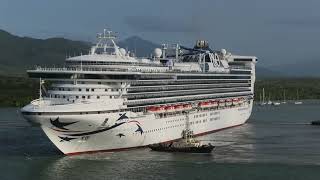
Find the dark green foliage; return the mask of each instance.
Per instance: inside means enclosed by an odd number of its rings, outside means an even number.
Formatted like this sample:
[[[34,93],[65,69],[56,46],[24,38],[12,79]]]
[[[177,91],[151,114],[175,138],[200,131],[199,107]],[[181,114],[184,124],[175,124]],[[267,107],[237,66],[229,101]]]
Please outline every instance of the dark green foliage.
[[[32,100],[38,98],[39,89],[38,91],[39,84],[36,80],[32,80],[24,77],[12,77],[0,76],[0,106],[4,107],[5,106],[13,106],[20,107],[27,104]]]
[[[320,79],[318,78],[296,78],[292,79],[269,79],[257,80],[255,86],[255,99],[258,100],[260,99],[260,94],[262,94],[262,88],[266,89],[265,90],[265,96],[268,100],[270,95],[271,96],[271,100],[282,100],[283,98],[283,92],[285,89],[286,99],[289,100],[295,100],[297,97],[297,90],[299,93],[299,99],[320,99]]]
[[[283,89],[287,90],[286,91],[286,100],[292,99],[296,99],[296,92],[298,88],[299,94],[300,99],[320,99],[320,79],[265,79],[263,80],[257,80],[255,86],[255,96],[256,100],[259,100],[259,96],[262,91],[263,86],[265,89],[267,99],[271,94],[271,100],[283,100]],[[34,80],[24,77],[16,77],[0,76],[0,106],[13,106],[20,107],[27,104],[32,100],[38,98],[39,94],[39,84],[38,80]]]
[[[44,40],[25,37],[20,37],[12,35],[10,33],[0,30],[0,73],[3,74],[9,73],[12,74],[22,74],[27,69],[35,65],[62,65],[67,55],[80,55],[80,53],[88,53],[89,48],[89,44],[84,42],[77,41],[73,41],[62,38],[52,38]]]

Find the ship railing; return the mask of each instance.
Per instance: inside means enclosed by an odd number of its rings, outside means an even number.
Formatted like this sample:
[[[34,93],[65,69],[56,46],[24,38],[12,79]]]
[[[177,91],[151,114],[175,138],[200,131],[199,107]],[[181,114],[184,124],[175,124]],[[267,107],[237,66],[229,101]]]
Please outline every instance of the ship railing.
[[[168,91],[160,92],[162,91],[156,92],[142,92],[131,94],[131,93],[123,95],[126,96],[124,97],[135,99],[153,98],[162,97],[167,97],[179,95],[193,95],[203,93],[201,94],[210,93],[222,93],[237,92],[250,91],[250,87],[241,87],[239,88],[230,88],[212,89],[197,89],[185,90],[173,91]]]
[[[205,99],[226,97],[227,96],[236,96],[251,95],[252,93],[248,91],[249,92],[238,92],[213,94],[208,94],[194,95],[182,96],[168,97],[152,99],[131,100],[129,100],[123,104],[127,105],[133,105],[150,104],[169,103],[174,102],[185,101],[189,101]]]
[[[252,70],[252,68],[250,67],[244,66],[230,65],[230,67],[229,65],[230,69],[239,69],[248,70]]]
[[[88,67],[59,67],[61,68],[53,67],[43,67],[37,66],[35,69],[35,71],[46,72],[64,72],[75,71],[79,72],[83,71],[96,72],[108,72],[110,71],[115,72],[113,71],[120,72],[133,72],[152,73],[186,73],[203,74],[204,72],[191,70],[189,71],[182,71],[179,69],[171,69],[167,68],[163,69],[148,69],[136,67],[124,68],[108,68]],[[213,71],[211,72],[206,72],[207,73],[211,73],[215,74],[218,73],[218,71]],[[221,73],[228,73],[228,71],[219,71],[220,74]]]

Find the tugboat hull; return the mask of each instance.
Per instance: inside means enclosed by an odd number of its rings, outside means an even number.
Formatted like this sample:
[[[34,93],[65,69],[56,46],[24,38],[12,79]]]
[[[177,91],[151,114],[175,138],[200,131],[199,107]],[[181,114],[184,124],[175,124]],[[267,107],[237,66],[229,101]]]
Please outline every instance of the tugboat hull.
[[[149,145],[148,147],[154,151],[167,152],[174,152],[191,153],[211,153],[215,146],[209,145],[204,145],[197,147],[174,147],[158,145],[158,144],[156,145]]]

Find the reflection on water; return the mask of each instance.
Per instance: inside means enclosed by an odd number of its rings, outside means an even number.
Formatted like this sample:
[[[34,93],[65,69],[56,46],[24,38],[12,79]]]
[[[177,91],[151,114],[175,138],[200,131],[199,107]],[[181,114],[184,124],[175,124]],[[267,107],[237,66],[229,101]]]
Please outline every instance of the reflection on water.
[[[243,126],[200,137],[198,139],[209,142],[217,146],[211,154],[187,154],[156,152],[146,149],[142,149],[112,153],[101,153],[66,157],[61,154],[51,143],[38,127],[30,127],[25,121],[19,120],[14,108],[0,109],[1,114],[0,121],[0,169],[5,173],[1,179],[31,179],[129,179],[164,179],[180,179],[188,177],[192,179],[205,179],[217,171],[225,177],[229,174],[230,168],[241,177],[243,168],[271,168],[267,164],[308,165],[318,165],[320,161],[320,127],[309,126],[310,120],[318,120],[320,116],[320,106],[318,101],[311,101],[298,106],[289,104],[276,107],[255,107],[252,116],[248,122]],[[305,171],[312,174],[307,167]],[[19,173],[14,172],[19,169]]]

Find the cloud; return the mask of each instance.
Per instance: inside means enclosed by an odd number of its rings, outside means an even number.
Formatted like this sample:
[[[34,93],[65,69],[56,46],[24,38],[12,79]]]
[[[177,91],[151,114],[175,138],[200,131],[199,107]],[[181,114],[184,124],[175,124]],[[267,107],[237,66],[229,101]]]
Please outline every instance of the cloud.
[[[188,33],[199,32],[200,30],[195,22],[191,19],[172,17],[168,18],[153,16],[126,16],[128,17],[124,17],[124,23],[129,26],[132,30],[140,32],[186,32]]]

